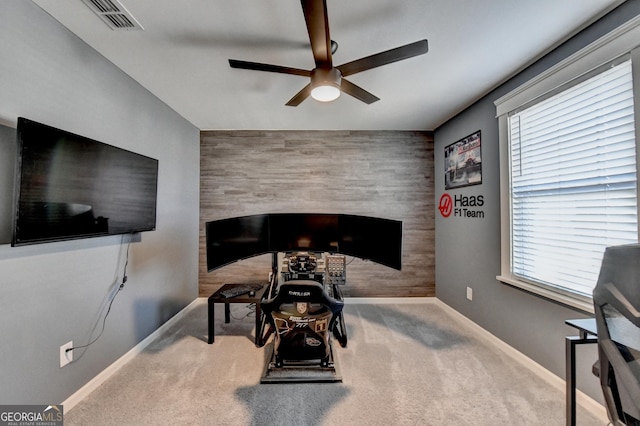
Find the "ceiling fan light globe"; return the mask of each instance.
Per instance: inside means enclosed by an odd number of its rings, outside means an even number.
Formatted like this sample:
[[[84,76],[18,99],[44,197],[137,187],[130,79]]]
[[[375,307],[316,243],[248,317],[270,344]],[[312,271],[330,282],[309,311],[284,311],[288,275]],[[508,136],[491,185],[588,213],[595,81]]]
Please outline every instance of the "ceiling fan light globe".
[[[311,92],[311,96],[316,100],[322,102],[328,102],[332,101],[336,99],[340,96],[340,89],[332,85],[320,85],[313,88]]]
[[[329,102],[338,98],[341,91],[341,74],[339,70],[335,68],[317,68],[311,71],[311,97],[322,102]]]

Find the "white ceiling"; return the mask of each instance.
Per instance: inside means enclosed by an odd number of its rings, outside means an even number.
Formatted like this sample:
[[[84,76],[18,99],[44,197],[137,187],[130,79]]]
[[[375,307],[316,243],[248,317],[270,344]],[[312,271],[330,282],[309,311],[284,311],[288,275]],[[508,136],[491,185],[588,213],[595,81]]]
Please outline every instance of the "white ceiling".
[[[296,0],[119,0],[143,27],[145,31],[113,31],[80,0],[32,0],[61,23],[201,130],[217,129],[346,130],[432,130],[472,103],[529,62],[622,0],[327,0],[331,38],[340,45],[332,60],[337,65],[425,38],[430,42],[427,54],[352,75],[349,80],[381,98],[369,106],[345,94],[332,103],[320,103],[309,98],[297,107],[289,107],[284,104],[309,82],[305,77],[230,68],[228,58],[308,69],[313,69],[313,60],[300,2]]]

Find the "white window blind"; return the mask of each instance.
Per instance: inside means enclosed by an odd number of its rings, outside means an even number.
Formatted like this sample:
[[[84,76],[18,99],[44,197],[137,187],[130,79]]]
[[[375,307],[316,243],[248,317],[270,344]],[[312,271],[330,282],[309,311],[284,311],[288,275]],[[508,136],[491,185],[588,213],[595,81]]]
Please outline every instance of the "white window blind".
[[[636,150],[635,146],[631,61],[628,60],[566,90],[509,116],[511,207],[511,262],[512,274],[519,278],[571,292],[590,296],[597,280],[603,252],[607,246],[637,242]]]

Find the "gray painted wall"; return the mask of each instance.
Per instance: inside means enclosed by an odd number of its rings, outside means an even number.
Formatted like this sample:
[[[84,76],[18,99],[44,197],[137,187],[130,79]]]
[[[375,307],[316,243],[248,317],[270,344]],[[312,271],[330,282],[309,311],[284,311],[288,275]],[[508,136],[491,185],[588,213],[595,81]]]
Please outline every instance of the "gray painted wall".
[[[198,296],[199,131],[54,20],[30,1],[0,1],[0,124],[0,166],[0,361],[0,404],[57,404],[63,401]],[[76,362],[61,369],[59,365],[59,346],[71,340],[79,346],[98,334],[108,299],[113,295],[122,276],[126,251],[120,237],[106,237],[13,248],[9,245],[11,230],[10,210],[15,162],[15,123],[19,115],[159,159],[157,231],[142,233],[140,242],[131,243],[127,284],[114,301],[103,336],[88,349],[75,351]]]
[[[563,323],[566,319],[586,317],[587,315],[498,282],[495,277],[500,274],[500,208],[499,185],[498,127],[493,101],[640,13],[640,1],[629,0],[611,13],[556,49],[509,81],[436,130],[435,135],[435,192],[437,205],[442,194],[446,192],[453,196],[484,196],[484,205],[474,209],[483,211],[484,218],[444,217],[436,211],[436,296],[446,303],[560,377],[565,377],[564,336],[577,333]],[[444,185],[444,147],[477,130],[482,131],[482,185],[473,186],[446,191]],[[603,401],[598,381],[591,373],[591,367],[598,357],[595,344],[578,349],[578,387],[597,401]],[[473,301],[466,299],[466,286],[473,287]]]

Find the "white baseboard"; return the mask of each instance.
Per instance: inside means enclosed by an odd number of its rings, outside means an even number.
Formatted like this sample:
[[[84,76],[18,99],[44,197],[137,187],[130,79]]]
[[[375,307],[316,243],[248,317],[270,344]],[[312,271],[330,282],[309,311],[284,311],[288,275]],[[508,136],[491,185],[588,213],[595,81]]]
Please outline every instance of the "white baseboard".
[[[392,297],[394,298],[386,297],[369,297],[365,298],[351,297],[345,297],[344,300],[345,304],[414,304],[437,303],[440,301],[434,297]]]
[[[123,366],[132,359],[139,354],[154,340],[188,313],[201,303],[206,303],[206,298],[197,298],[162,325],[147,337],[93,378],[77,391],[66,399],[62,404],[65,412],[69,412],[73,408],[81,401],[119,370]]]

